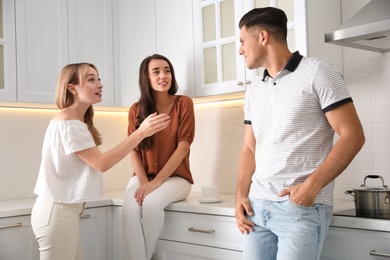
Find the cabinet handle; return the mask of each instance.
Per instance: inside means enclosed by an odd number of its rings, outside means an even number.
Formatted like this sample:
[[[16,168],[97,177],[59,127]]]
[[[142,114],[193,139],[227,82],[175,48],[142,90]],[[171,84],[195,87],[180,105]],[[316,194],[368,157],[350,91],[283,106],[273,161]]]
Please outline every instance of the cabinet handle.
[[[192,227],[188,228],[189,233],[190,232],[203,233],[207,234],[211,234],[215,233],[215,230],[208,230],[196,229]]]
[[[390,258],[390,254],[377,252],[375,250],[371,250],[369,253],[369,255],[375,256],[379,256],[383,257]]]
[[[237,84],[239,86],[243,86],[244,84],[242,81],[238,81]],[[245,83],[246,85],[250,85],[251,83],[250,79],[249,81],[248,79]]]
[[[84,214],[86,215],[82,215],[78,218],[83,219],[91,218],[91,215],[89,214]]]
[[[10,228],[21,227],[24,225],[21,223],[18,223],[9,225],[0,226],[0,229],[5,229]]]

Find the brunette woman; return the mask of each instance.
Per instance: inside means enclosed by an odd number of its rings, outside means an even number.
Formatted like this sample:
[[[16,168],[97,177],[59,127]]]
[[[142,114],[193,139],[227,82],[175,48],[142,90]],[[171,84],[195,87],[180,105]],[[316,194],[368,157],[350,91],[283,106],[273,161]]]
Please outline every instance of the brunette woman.
[[[151,113],[164,113],[170,116],[171,122],[168,127],[156,134],[143,140],[131,153],[131,161],[134,169],[134,173],[127,186],[123,206],[123,227],[126,249],[131,260],[151,259],[164,223],[164,208],[173,202],[185,199],[189,195],[193,181],[189,165],[190,146],[194,138],[195,126],[193,103],[189,97],[176,94],[178,88],[173,67],[170,61],[162,55],[155,54],[144,59],[141,64],[140,69],[139,82],[141,93],[140,101],[130,106],[128,132],[130,136]]]

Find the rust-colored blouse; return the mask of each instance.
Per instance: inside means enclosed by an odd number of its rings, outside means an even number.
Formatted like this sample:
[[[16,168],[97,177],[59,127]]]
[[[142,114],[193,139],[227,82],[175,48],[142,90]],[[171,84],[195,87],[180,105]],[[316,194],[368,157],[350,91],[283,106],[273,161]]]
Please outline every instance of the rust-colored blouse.
[[[146,151],[135,149],[141,156],[145,170],[149,178],[152,178],[159,173],[162,168],[171,156],[177,147],[179,142],[185,140],[191,144],[193,141],[195,133],[195,120],[194,109],[192,99],[186,96],[177,95],[175,102],[169,114],[170,116],[171,122],[167,128],[157,133],[153,136],[154,140],[153,148]],[[189,160],[190,152],[189,150],[176,170],[170,176],[180,176],[187,180],[192,184],[194,183],[190,169],[190,165]],[[130,108],[128,116],[128,136],[136,130],[137,118],[139,111],[138,103],[134,103]]]

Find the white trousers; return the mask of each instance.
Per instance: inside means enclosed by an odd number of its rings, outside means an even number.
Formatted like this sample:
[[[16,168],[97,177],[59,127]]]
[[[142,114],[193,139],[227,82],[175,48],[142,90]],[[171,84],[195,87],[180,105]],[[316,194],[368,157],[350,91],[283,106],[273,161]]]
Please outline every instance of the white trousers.
[[[79,216],[83,213],[85,203],[65,204],[46,201],[38,197],[32,209],[31,222],[33,230],[39,245],[40,255],[40,260],[83,260],[83,255],[79,235]]]
[[[150,260],[156,247],[157,241],[162,230],[165,215],[164,208],[174,202],[185,199],[189,194],[191,190],[191,184],[186,180],[180,177],[170,177],[158,188],[146,196],[141,206],[136,201],[134,197],[134,193],[140,185],[138,178],[139,177],[135,176],[130,179],[125,193],[122,211],[122,221],[125,245],[130,260]]]

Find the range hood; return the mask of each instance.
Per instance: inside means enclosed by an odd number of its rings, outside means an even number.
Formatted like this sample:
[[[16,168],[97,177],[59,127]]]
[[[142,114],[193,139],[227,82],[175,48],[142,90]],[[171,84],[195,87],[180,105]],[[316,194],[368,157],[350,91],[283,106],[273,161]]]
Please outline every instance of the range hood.
[[[390,51],[390,0],[372,0],[347,21],[336,31],[325,34],[325,42],[334,44],[383,53]]]

